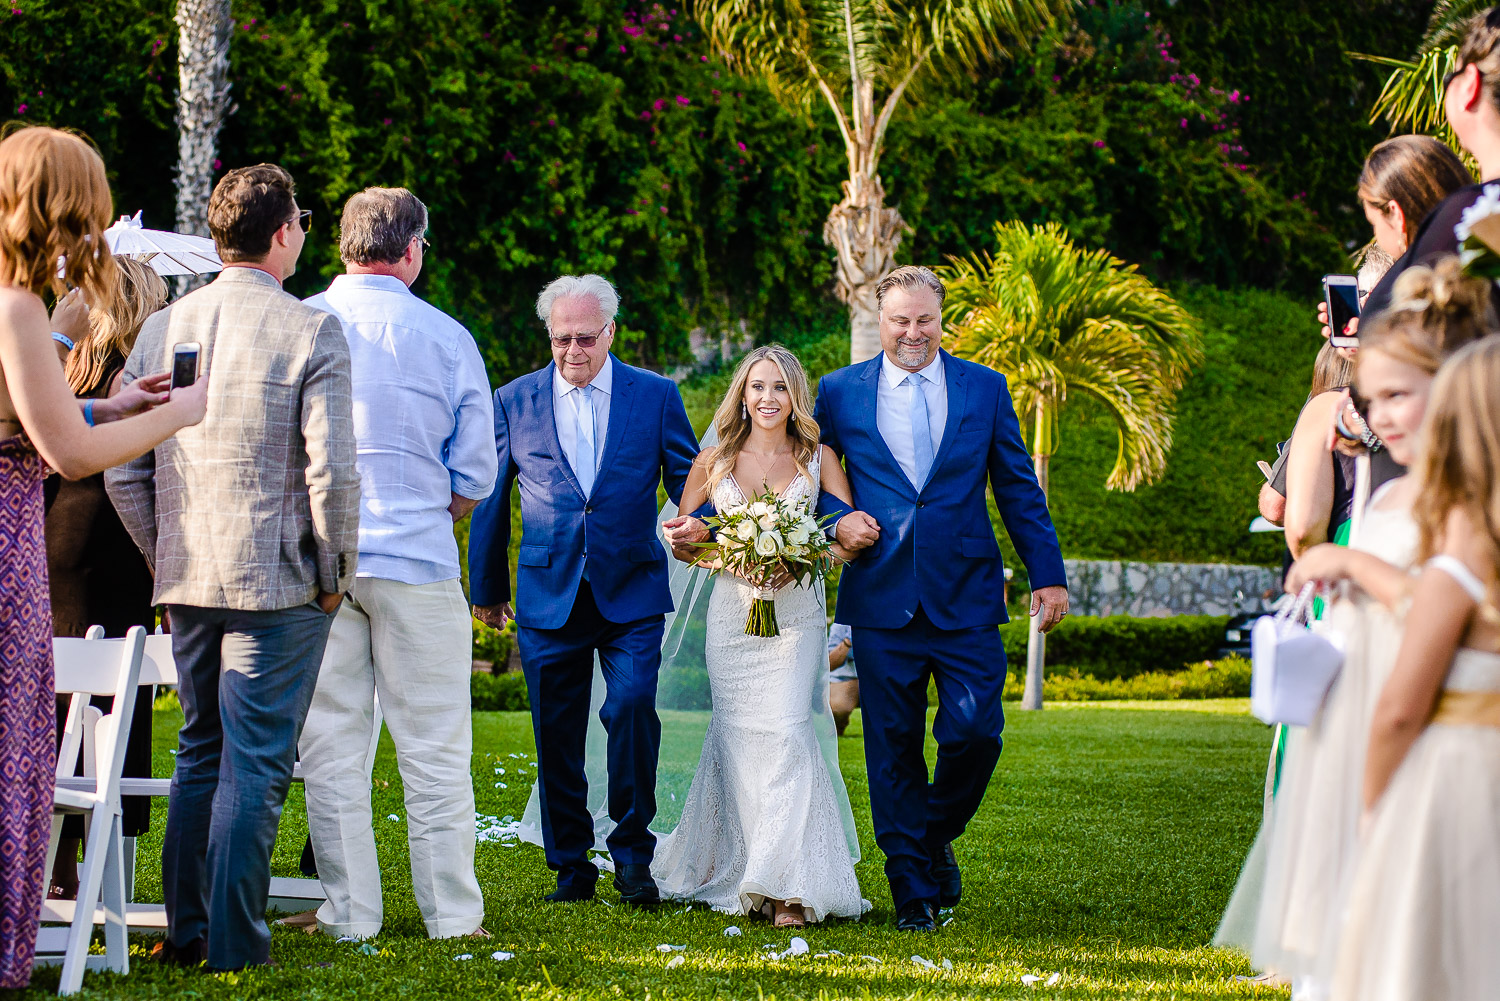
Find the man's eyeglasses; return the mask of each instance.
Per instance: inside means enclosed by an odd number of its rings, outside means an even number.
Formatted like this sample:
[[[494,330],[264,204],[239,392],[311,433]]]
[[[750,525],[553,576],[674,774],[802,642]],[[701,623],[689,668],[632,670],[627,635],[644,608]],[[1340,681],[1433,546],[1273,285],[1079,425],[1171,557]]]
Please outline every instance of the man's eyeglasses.
[[[575,342],[581,348],[592,348],[608,329],[611,324],[607,323],[598,333],[566,335],[550,335],[551,342],[555,347],[565,349]]]
[[[308,209],[301,209],[295,217],[287,220],[283,225],[288,225],[296,222],[304,233],[310,232],[312,210]]]

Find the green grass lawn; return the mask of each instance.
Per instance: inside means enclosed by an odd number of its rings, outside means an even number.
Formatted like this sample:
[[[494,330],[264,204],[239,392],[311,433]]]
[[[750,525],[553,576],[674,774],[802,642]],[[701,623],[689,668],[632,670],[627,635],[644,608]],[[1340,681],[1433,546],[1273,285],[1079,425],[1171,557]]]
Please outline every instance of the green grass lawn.
[[[385,878],[386,926],[369,949],[277,928],[272,949],[279,968],[216,976],[157,967],[146,958],[152,939],[133,939],[131,975],[88,974],[83,996],[121,998],[815,998],[1159,998],[1284,997],[1286,992],[1235,982],[1250,970],[1244,959],[1207,946],[1257,826],[1268,731],[1248,716],[1245,699],[1214,702],[1054,705],[1042,713],[1010,712],[1004,754],[979,815],[956,847],[965,878],[964,901],[937,935],[897,934],[880,854],[872,839],[858,716],[840,746],[862,837],[861,885],[876,909],[861,921],[814,926],[803,932],[811,954],[777,961],[763,947],[786,949],[793,933],[743,918],[669,905],[654,914],[613,906],[615,891],[602,881],[599,901],[566,907],[540,903],[553,884],[538,847],[480,844],[476,857],[492,941],[426,940],[408,879],[401,786],[388,736],[377,763],[374,814]],[[521,815],[530,785],[508,754],[532,752],[529,716],[512,713],[476,713],[474,772],[480,813]],[[294,786],[281,826],[274,864],[276,875],[294,875],[305,832],[301,786]],[[138,899],[160,900],[159,857],[164,801],[142,846]],[[157,774],[169,774],[179,715],[157,712]],[[43,997],[56,985],[56,970],[39,971],[26,997]],[[1022,975],[1062,975],[1056,987],[1022,985]],[[686,945],[686,951],[661,954],[658,944]],[[509,962],[490,958],[496,949],[515,953]],[[916,954],[938,965],[932,971],[913,961]],[[744,929],[740,937],[723,936],[730,924]]]

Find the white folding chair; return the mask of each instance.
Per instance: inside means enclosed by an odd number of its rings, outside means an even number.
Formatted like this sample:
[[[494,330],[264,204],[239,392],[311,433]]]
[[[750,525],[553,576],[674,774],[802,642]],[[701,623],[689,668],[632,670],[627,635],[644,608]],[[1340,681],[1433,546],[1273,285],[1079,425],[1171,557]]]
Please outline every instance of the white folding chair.
[[[81,814],[86,828],[85,853],[76,902],[45,901],[41,912],[43,926],[37,942],[37,965],[63,964],[59,995],[70,995],[80,990],[84,969],[90,967],[128,973],[126,898],[121,819],[121,784],[126,740],[130,731],[144,654],[146,630],[134,626],[123,640],[102,640],[102,630],[95,626],[85,640],[61,639],[54,642],[56,693],[71,696],[58,759],[58,786],[54,795],[54,815],[46,869],[49,886],[64,815]],[[106,953],[102,958],[87,956],[97,911],[102,906]],[[106,716],[90,705],[91,695],[112,696],[111,710]],[[84,751],[82,781],[70,776],[80,748]],[[47,922],[66,922],[66,927],[48,927]]]

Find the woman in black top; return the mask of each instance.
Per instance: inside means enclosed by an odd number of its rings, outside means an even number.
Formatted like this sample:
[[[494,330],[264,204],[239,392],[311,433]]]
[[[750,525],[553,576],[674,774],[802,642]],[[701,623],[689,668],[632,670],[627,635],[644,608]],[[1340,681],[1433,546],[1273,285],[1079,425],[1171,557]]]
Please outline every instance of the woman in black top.
[[[1482,183],[1463,186],[1444,199],[1423,220],[1407,250],[1372,293],[1364,309],[1364,323],[1389,305],[1394,282],[1411,266],[1430,263],[1439,256],[1458,253],[1458,241],[1453,230],[1466,210],[1479,198],[1485,184],[1500,180],[1500,6],[1473,18],[1458,54],[1457,68],[1447,79],[1444,89],[1444,105],[1447,121],[1465,150],[1478,162]]]

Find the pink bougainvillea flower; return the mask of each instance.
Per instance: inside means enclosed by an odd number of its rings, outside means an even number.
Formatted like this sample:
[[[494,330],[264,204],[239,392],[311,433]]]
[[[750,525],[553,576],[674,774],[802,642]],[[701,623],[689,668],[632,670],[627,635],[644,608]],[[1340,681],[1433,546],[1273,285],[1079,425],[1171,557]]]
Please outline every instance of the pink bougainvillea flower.
[[[619,51],[622,53],[628,52],[626,44],[619,44]]]
[[[676,95],[676,102],[682,106],[689,106],[691,102],[688,97],[681,95]]]
[[[222,169],[222,160],[217,158],[213,162],[212,169],[217,170]]]
[[[385,126],[390,126],[392,123],[392,119],[388,117],[382,119],[382,124]]]
[[[506,163],[513,162],[517,159],[513,153],[509,150],[505,150],[502,157],[502,162]]]
[[[654,110],[659,111],[663,110],[666,106],[666,102],[665,99],[656,99],[653,103]]]
[[[747,152],[747,145],[743,142],[737,142],[738,149],[742,152]]]
[[[28,108],[28,104],[22,103],[17,107],[16,112],[18,114],[25,114]]]
[[[668,207],[664,205],[659,207],[660,212],[663,214],[668,214]]]
[[[1104,140],[1096,140],[1093,144],[1094,147],[1100,149],[1105,148],[1106,144]]]
[[[651,112],[647,110],[643,110],[639,115],[641,120],[649,120],[652,116]]]

